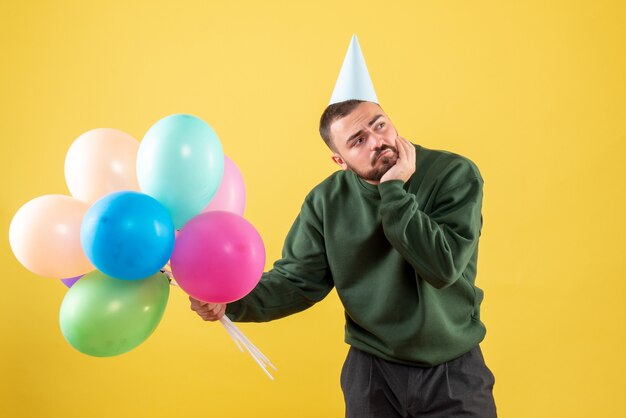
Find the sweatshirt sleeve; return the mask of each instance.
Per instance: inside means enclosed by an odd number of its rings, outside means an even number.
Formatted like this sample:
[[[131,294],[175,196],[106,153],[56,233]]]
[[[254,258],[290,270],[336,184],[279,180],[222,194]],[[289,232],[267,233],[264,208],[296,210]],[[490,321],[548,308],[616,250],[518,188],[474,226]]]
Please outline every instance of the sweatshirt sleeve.
[[[321,223],[315,215],[310,202],[305,201],[299,214],[292,226],[285,240],[281,259],[275,262],[273,268],[268,272],[264,273],[258,285],[246,296],[238,301],[228,304],[226,313],[231,320],[241,322],[266,322],[293,314],[308,308],[323,299],[333,289],[333,282],[327,261]]]
[[[397,180],[380,183],[382,225],[385,235],[394,248],[410,263],[418,274],[434,287],[443,288],[451,285],[458,279],[466,268],[477,246],[482,225],[481,209],[482,205],[483,181],[478,172],[468,172],[461,181],[450,184],[450,180],[441,185],[441,192],[436,193],[433,209],[428,215],[422,211],[417,202],[416,196],[404,190],[402,181]]]

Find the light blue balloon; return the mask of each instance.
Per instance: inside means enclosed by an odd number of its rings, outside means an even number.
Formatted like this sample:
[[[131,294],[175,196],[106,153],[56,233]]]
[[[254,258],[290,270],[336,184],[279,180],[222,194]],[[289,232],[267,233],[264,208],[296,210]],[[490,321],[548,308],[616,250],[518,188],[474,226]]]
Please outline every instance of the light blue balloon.
[[[169,211],[176,229],[181,229],[186,222],[201,212],[209,203],[217,191],[223,175],[224,167],[224,155],[220,140],[209,124],[192,115],[179,114],[165,117],[152,126],[141,141],[137,157],[137,176],[141,190],[161,202]]]
[[[80,236],[82,247],[87,257],[98,270],[114,278],[126,280],[136,280],[145,278],[158,272],[167,262],[171,256],[175,240],[175,229],[168,210],[155,199],[145,194],[131,191],[124,191],[109,194],[94,203],[85,214],[81,226]]]

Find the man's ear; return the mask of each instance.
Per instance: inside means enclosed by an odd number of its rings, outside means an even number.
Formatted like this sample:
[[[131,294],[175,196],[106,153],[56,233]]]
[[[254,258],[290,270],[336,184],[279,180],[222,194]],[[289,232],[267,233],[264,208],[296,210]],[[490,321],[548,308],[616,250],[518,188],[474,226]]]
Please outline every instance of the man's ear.
[[[341,156],[339,154],[335,153],[331,156],[332,161],[341,167],[342,170],[344,171],[348,170],[348,166]]]

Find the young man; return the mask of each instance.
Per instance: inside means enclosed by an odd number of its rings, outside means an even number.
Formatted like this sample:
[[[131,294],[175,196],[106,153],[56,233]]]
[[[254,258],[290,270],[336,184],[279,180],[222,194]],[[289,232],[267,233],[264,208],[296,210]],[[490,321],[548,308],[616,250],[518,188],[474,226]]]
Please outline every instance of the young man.
[[[484,362],[478,345],[486,333],[479,315],[482,292],[474,284],[482,218],[481,213],[483,181],[476,165],[461,156],[416,146],[399,136],[391,121],[379,105],[365,101],[351,100],[328,106],[321,119],[320,132],[333,152],[332,159],[342,168],[311,191],[286,239],[282,257],[248,296],[227,306],[205,303],[192,299],[192,309],[205,320],[217,320],[226,312],[233,321],[269,321],[304,310],[322,299],[335,287],[345,308],[346,318],[346,341],[351,348],[342,373],[342,386],[346,401],[347,417],[420,416],[446,417],[461,416],[491,417],[496,415],[492,392],[494,378]]]
[[[485,335],[485,328],[480,319],[481,290],[475,286],[478,246],[482,223],[481,216],[483,180],[476,165],[466,158],[448,152],[431,150],[411,143],[400,136],[374,95],[371,100],[332,100],[320,119],[320,133],[332,152],[332,160],[342,168],[322,182],[309,193],[285,241],[283,255],[252,292],[239,301],[227,305],[211,304],[191,299],[191,308],[205,320],[214,321],[226,314],[234,321],[270,321],[304,310],[324,298],[334,286],[345,309],[346,327],[345,341],[351,346],[341,374],[347,417],[495,417],[496,410],[492,392],[494,377],[485,364],[479,346]]]

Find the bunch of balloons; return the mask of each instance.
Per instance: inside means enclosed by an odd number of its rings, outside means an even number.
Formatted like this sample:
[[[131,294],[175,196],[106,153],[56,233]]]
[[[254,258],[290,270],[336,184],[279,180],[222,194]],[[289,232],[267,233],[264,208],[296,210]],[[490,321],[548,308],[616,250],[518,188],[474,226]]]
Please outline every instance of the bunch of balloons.
[[[65,159],[65,179],[71,195],[46,195],[35,198],[21,207],[15,215],[10,226],[10,243],[15,256],[23,266],[37,275],[60,279],[69,287],[60,309],[60,327],[65,338],[77,351],[94,356],[113,356],[127,352],[145,341],[157,327],[163,315],[169,296],[169,280],[163,271],[171,271],[180,287],[194,298],[213,303],[227,303],[240,299],[253,289],[262,275],[265,262],[265,249],[260,235],[243,216],[245,205],[245,188],[241,173],[233,162],[224,155],[220,140],[210,125],[195,116],[180,114],[163,118],[151,127],[140,142],[129,135],[114,129],[94,129],[78,137],[71,146]]]

